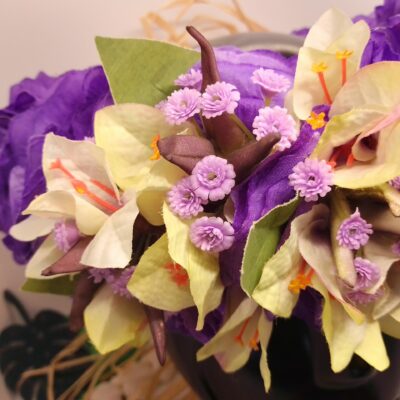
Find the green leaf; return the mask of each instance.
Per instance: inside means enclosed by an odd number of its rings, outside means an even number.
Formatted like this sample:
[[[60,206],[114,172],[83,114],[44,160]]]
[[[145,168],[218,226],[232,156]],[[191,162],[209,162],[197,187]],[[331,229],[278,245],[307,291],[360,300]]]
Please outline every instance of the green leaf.
[[[259,282],[265,264],[273,255],[279,242],[281,232],[280,231],[281,226],[287,222],[294,212],[300,200],[297,197],[288,202],[275,208],[263,217],[254,223],[250,231],[245,248],[242,266],[241,286],[250,296]]]
[[[138,39],[117,39],[97,37],[96,44],[106,74],[110,85],[112,94],[116,103],[139,103],[153,106],[161,101],[175,89],[174,80],[181,74],[185,72],[195,63],[199,60],[200,56],[199,52],[152,40]]]
[[[63,276],[58,278],[48,279],[32,279],[28,278],[23,285],[21,289],[24,291],[40,293],[47,293],[60,295],[64,295],[68,296],[73,294],[75,286],[77,280],[77,276]]]

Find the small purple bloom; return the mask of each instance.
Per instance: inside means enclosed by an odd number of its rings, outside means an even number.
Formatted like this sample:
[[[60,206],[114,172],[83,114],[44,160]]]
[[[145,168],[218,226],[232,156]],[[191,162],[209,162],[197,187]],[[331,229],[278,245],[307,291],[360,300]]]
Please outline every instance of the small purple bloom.
[[[183,87],[193,88],[196,89],[200,91],[202,82],[202,74],[200,70],[197,70],[193,68],[192,67],[188,73],[182,74],[176,79],[174,83],[178,86]]]
[[[382,296],[383,292],[382,290],[379,290],[375,293],[368,293],[358,290],[354,290],[349,292],[346,296],[351,303],[358,305],[366,305],[375,301],[380,297]]]
[[[400,176],[399,176],[395,178],[389,182],[390,185],[397,190],[399,190],[400,192]]]
[[[134,267],[130,267],[122,270],[118,269],[108,268],[88,268],[89,278],[93,279],[94,283],[99,284],[103,282],[109,284],[114,294],[122,297],[131,298],[132,296],[127,287],[129,281],[134,271]]]
[[[206,119],[213,118],[221,115],[226,112],[229,114],[233,114],[237,106],[240,99],[240,94],[234,85],[224,82],[217,82],[207,86],[202,96],[202,113]]]
[[[230,248],[234,240],[234,229],[229,223],[218,217],[202,217],[193,223],[190,228],[190,239],[194,245],[203,251],[208,252],[219,252],[224,250]]]
[[[235,172],[233,166],[226,161],[228,160],[212,155],[204,157],[200,162],[199,160],[192,172],[192,182],[196,195],[205,201],[209,200],[214,201],[221,200],[230,193],[235,184]]]
[[[203,201],[195,192],[193,185],[193,181],[190,177],[186,177],[181,180],[168,192],[167,197],[169,206],[172,212],[182,218],[190,218],[198,214],[203,211],[202,205]]]
[[[54,229],[54,236],[55,242],[58,248],[66,254],[78,241],[80,237],[80,233],[74,221],[60,221],[55,224]]]
[[[295,120],[287,113],[287,109],[277,106],[272,107],[266,107],[259,110],[259,114],[255,119],[253,123],[253,132],[257,140],[259,140],[272,134],[279,133],[281,137],[280,141],[275,146],[277,150],[281,151],[291,147],[292,143],[296,141],[299,134],[296,128]]]
[[[343,221],[339,228],[337,233],[336,238],[340,246],[344,247],[351,250],[357,250],[368,242],[370,236],[373,232],[372,225],[362,218],[358,209],[358,207],[356,210],[350,217]]]
[[[262,92],[265,99],[269,99],[279,93],[285,92],[289,89],[290,85],[290,81],[283,75],[277,73],[271,69],[259,68],[252,73],[251,81],[255,84],[261,86]]]
[[[175,91],[167,98],[167,102],[159,107],[164,114],[168,122],[172,125],[178,125],[184,122],[196,114],[200,112],[200,103],[201,93],[195,89],[183,88]]]
[[[357,275],[357,279],[355,289],[359,290],[363,290],[368,289],[374,286],[379,280],[381,275],[379,267],[375,264],[366,259],[360,257],[356,257],[354,261],[354,265]]]
[[[399,241],[393,245],[392,248],[392,252],[396,255],[400,257],[400,241]]]
[[[299,194],[300,196],[305,198],[305,201],[316,201],[320,197],[324,197],[327,193],[331,191],[331,187],[333,183],[333,173],[332,168],[325,160],[307,159],[306,160],[298,163],[293,169],[293,173],[289,177],[289,182]]]

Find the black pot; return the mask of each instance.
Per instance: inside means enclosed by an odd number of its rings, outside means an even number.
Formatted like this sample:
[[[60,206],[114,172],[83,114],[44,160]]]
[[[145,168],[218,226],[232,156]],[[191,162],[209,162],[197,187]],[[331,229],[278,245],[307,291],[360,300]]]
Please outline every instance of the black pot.
[[[391,363],[390,368],[383,372],[378,372],[357,356],[353,358],[348,368],[339,374],[334,374],[330,368],[329,352],[325,339],[321,333],[310,328],[302,321],[295,318],[285,320],[281,319],[276,320],[268,349],[268,361],[272,378],[272,386],[268,395],[264,392],[263,382],[259,372],[259,352],[253,352],[247,365],[235,373],[227,374],[223,372],[214,358],[198,363],[196,361],[196,352],[202,346],[192,338],[176,334],[168,334],[168,352],[187,381],[203,400],[257,400],[262,399],[275,400],[400,400],[400,341],[386,336],[384,338]]]

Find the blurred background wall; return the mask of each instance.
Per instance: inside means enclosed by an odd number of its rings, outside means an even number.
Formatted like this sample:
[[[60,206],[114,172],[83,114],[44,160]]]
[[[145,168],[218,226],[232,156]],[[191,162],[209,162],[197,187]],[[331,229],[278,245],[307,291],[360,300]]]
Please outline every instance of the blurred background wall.
[[[9,87],[25,77],[34,77],[40,70],[50,74],[59,74],[69,69],[88,67],[99,63],[93,39],[96,35],[119,37],[135,37],[143,35],[140,24],[139,18],[148,12],[159,8],[166,0],[0,0],[0,109],[7,105]],[[247,15],[273,31],[284,32],[310,25],[328,8],[333,6],[342,10],[351,15],[368,14],[381,2],[376,0],[242,0],[241,4]],[[67,311],[69,304],[69,299],[56,296],[35,295],[17,292],[23,280],[23,267],[14,264],[6,249],[0,243],[0,287],[1,293],[6,287],[16,291],[33,314],[45,306]],[[13,317],[5,307],[0,295],[0,330],[12,321]],[[0,386],[0,400],[8,400],[7,396]],[[220,16],[214,13],[214,17]]]

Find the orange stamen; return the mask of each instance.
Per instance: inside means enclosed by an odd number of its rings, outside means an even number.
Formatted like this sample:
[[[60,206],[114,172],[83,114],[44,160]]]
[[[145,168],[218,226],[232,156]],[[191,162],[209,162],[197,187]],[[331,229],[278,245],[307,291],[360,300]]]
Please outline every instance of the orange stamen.
[[[150,160],[156,160],[160,159],[160,152],[158,148],[158,143],[160,139],[160,135],[159,134],[155,136],[154,136],[150,145],[153,151],[153,155],[150,158]]]
[[[246,329],[250,321],[250,318],[248,318],[243,324],[239,332],[239,334],[233,339],[237,342],[242,346],[244,346],[243,336]]]
[[[326,82],[324,74],[328,67],[325,63],[321,62],[322,63],[317,63],[312,66],[312,68],[313,72],[317,73],[325,98],[326,101],[328,105],[332,105],[332,99],[329,93]]]
[[[254,335],[251,339],[249,343],[249,347],[254,351],[258,351],[259,349],[258,342],[259,344],[259,333],[258,329],[257,329]]]
[[[311,280],[314,273],[313,269],[310,269],[310,270],[306,276],[305,272],[307,265],[304,259],[301,264],[298,275],[291,281],[288,287],[289,291],[290,291],[294,294],[299,294],[301,290],[305,290],[311,283]]]
[[[316,114],[316,113],[312,111],[310,116],[307,120],[307,123],[311,125],[312,129],[315,130],[319,129],[325,126],[326,122],[324,118],[325,118],[325,113],[323,112]]]
[[[343,145],[342,145],[335,149],[330,158],[328,164],[329,164],[334,168],[336,167],[340,159],[342,159],[344,163],[345,161],[347,166],[352,166],[354,163],[355,159],[352,153],[352,148],[357,138],[354,138],[354,139]]]
[[[117,200],[117,197],[113,189],[108,187],[100,182],[94,179],[90,179],[90,182],[94,185],[96,186],[101,190],[108,194],[112,197]]]
[[[176,263],[172,262],[165,264],[165,267],[169,272],[172,280],[179,286],[187,286],[189,282],[189,277],[186,270],[180,265]]]
[[[346,82],[347,78],[347,60],[353,53],[354,52],[349,50],[346,50],[342,51],[337,51],[336,54],[336,58],[341,61],[342,79],[342,84],[343,86]]]
[[[350,153],[346,161],[346,166],[349,167],[353,166],[355,159],[353,153]]]
[[[50,169],[58,169],[62,171],[70,181],[76,192],[82,195],[86,195],[88,197],[93,201],[99,205],[112,212],[118,211],[118,207],[102,199],[88,189],[86,184],[82,181],[75,178],[75,177],[62,163],[60,159],[56,159],[50,166]],[[100,187],[97,184],[101,185],[103,190],[105,189],[110,190],[106,186],[95,180],[96,186]],[[92,179],[91,182],[95,184]]]

